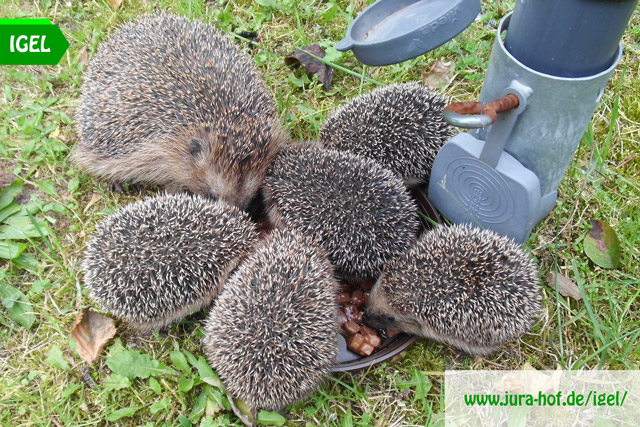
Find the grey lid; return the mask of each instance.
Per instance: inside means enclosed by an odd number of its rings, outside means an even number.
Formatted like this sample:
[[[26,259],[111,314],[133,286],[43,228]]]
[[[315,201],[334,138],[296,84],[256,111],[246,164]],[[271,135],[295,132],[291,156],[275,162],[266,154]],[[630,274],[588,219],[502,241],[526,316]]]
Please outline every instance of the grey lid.
[[[352,49],[357,59],[366,65],[386,65],[402,62],[430,51],[456,36],[472,22],[480,11],[480,0],[378,0],[357,17],[348,28],[345,38],[336,45],[336,50],[343,51]]]

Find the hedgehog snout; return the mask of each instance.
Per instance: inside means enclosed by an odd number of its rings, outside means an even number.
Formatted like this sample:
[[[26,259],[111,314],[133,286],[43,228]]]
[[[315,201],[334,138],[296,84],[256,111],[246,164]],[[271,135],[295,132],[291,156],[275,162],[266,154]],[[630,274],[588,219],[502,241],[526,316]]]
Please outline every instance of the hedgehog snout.
[[[372,313],[372,309],[367,309],[363,314],[363,322],[371,327],[378,329],[392,329],[397,324],[397,320],[394,316],[387,314],[378,314]]]

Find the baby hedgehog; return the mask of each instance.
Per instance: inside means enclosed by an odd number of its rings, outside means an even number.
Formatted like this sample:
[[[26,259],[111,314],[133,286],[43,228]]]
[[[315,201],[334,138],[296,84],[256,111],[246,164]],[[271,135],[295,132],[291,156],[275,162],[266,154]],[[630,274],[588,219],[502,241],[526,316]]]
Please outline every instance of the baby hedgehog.
[[[319,138],[326,147],[343,151],[351,151],[375,160],[401,177],[408,186],[428,181],[434,159],[442,145],[456,133],[455,128],[443,120],[442,112],[448,101],[438,92],[418,83],[403,83],[378,88],[367,94],[356,97],[351,102],[332,113],[321,128]]]
[[[371,292],[367,314],[369,326],[396,329],[442,342],[474,355],[489,355],[505,344],[516,339],[529,330],[541,310],[541,299],[536,266],[520,247],[511,240],[488,230],[483,230],[465,225],[456,225],[449,227],[441,226],[424,234],[412,249],[386,265],[383,273]]]
[[[215,202],[201,196],[183,194],[167,194],[148,198],[126,206],[99,224],[85,252],[81,266],[90,295],[102,308],[142,331],[149,331],[161,328],[181,319],[189,313],[207,305],[217,296],[228,274],[258,240],[258,234],[247,214],[221,201]]]
[[[229,39],[211,26],[179,16],[161,13],[143,17],[120,28],[105,42],[101,44],[84,77],[80,102],[76,115],[80,139],[73,156],[74,162],[91,173],[108,179],[114,183],[132,182],[163,185],[171,192],[184,191],[219,198],[244,209],[260,187],[269,164],[285,138],[273,101],[250,58],[238,50]]]
[[[330,260],[339,273],[348,281],[362,281],[377,277],[385,263],[408,249],[416,240],[418,225],[417,207],[399,178],[372,160],[352,153],[312,148],[305,149],[284,149],[275,159],[268,172],[263,189],[265,194],[267,215],[274,226],[294,229],[311,236],[327,251]]]
[[[285,230],[277,230],[266,238],[257,249],[234,272],[211,310],[205,326],[204,348],[207,358],[233,396],[244,400],[253,409],[280,410],[312,393],[328,375],[337,355],[337,332],[336,319],[338,307],[336,302],[337,284],[333,278],[332,269],[322,250],[314,246],[310,238]]]

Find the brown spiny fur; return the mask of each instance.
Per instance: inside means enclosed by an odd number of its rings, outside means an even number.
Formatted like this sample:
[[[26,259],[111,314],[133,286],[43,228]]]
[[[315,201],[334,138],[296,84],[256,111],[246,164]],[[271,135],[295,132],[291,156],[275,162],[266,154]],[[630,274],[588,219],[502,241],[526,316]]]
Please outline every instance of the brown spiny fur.
[[[271,96],[250,58],[239,51],[227,37],[201,22],[170,14],[156,14],[143,17],[118,29],[107,41],[101,44],[85,75],[80,102],[76,116],[80,138],[72,160],[90,173],[117,183],[128,182],[164,185],[170,192],[185,191],[220,198],[244,208],[259,188],[270,162],[286,139]]]
[[[367,313],[367,323],[374,327],[395,329],[443,342],[470,354],[489,355],[528,331],[541,311],[542,302],[536,266],[530,257],[513,241],[492,231],[458,224],[448,227],[441,226],[424,234],[413,248],[388,263],[371,292]]]

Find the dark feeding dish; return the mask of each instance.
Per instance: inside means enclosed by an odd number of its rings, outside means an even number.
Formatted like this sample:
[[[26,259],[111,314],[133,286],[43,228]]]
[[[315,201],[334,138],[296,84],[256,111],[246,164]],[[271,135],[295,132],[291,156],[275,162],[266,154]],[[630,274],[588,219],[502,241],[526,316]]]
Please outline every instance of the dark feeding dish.
[[[343,51],[351,49],[358,60],[364,64],[378,66],[399,63],[423,54],[443,44],[460,33],[473,21],[480,11],[480,0],[378,0],[362,12],[352,23],[348,29],[344,39],[336,45],[336,50]]]
[[[357,354],[351,351],[347,348],[347,341],[343,335],[338,336],[339,346],[336,364],[332,369],[333,372],[351,371],[362,369],[390,359],[407,348],[416,341],[417,337],[409,334],[401,333],[392,337],[386,337],[383,335],[381,344],[370,356],[364,357]],[[411,190],[411,194],[416,202],[420,214],[421,226],[420,233],[433,227],[433,223],[442,224],[442,220],[437,211],[428,199],[423,188],[416,187]]]

